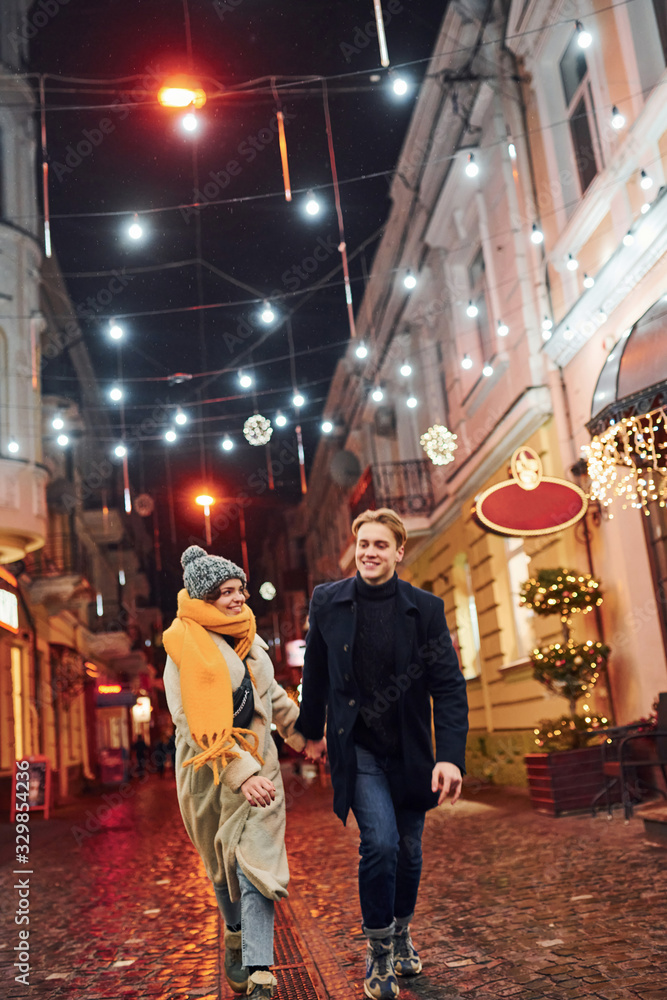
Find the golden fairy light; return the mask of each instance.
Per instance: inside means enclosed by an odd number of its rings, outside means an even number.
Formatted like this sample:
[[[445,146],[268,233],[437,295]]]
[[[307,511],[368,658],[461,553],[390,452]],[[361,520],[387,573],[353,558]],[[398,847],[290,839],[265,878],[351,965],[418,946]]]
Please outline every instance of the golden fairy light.
[[[454,453],[457,448],[457,435],[449,431],[444,425],[434,424],[423,433],[420,438],[420,444],[427,455],[435,465],[444,465],[454,461]]]
[[[642,509],[647,516],[650,512],[648,504],[654,501],[664,508],[667,496],[667,413],[664,406],[644,414],[622,418],[619,422],[613,424],[602,433],[594,436],[585,450],[591,484],[591,496],[599,501],[603,507],[608,507],[617,498],[621,500],[623,509],[630,507]]]

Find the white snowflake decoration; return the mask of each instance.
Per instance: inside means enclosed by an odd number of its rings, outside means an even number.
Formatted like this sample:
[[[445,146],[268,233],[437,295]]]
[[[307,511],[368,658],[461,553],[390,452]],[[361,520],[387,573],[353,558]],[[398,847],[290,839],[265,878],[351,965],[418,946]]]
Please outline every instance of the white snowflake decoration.
[[[434,465],[444,465],[454,461],[454,453],[457,448],[457,435],[452,433],[444,425],[434,424],[420,437],[420,444]]]
[[[243,427],[243,432],[246,439],[252,446],[260,446],[268,443],[273,433],[273,428],[269,419],[259,414],[255,414],[246,420]]]

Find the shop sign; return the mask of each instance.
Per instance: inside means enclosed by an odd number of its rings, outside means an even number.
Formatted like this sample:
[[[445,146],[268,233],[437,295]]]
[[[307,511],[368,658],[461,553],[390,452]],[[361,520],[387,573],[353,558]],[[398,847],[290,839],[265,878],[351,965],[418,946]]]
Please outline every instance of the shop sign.
[[[583,517],[587,509],[588,499],[581,489],[568,481],[543,475],[541,461],[538,454],[525,445],[514,452],[511,462],[511,479],[492,486],[477,497],[473,509],[473,515],[483,529],[500,535],[525,537],[546,535],[560,531],[573,525]]]

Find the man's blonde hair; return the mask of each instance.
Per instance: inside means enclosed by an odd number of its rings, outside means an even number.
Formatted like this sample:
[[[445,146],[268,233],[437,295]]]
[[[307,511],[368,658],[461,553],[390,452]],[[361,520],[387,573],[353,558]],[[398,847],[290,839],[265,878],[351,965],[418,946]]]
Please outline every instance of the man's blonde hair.
[[[351,530],[356,539],[359,529],[363,524],[370,523],[379,523],[388,527],[395,536],[398,549],[404,545],[408,537],[406,528],[402,520],[396,512],[388,508],[382,508],[375,510],[367,510],[358,515],[352,523]]]

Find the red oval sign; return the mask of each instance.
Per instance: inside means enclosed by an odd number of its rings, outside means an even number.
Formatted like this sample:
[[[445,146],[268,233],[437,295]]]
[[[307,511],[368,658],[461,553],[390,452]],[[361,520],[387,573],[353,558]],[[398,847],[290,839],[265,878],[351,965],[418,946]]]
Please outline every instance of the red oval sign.
[[[525,490],[513,479],[493,486],[476,498],[473,513],[481,527],[501,535],[522,536],[546,535],[571,526],[583,517],[588,507],[587,497],[579,487],[567,481],[545,476],[534,490]]]

